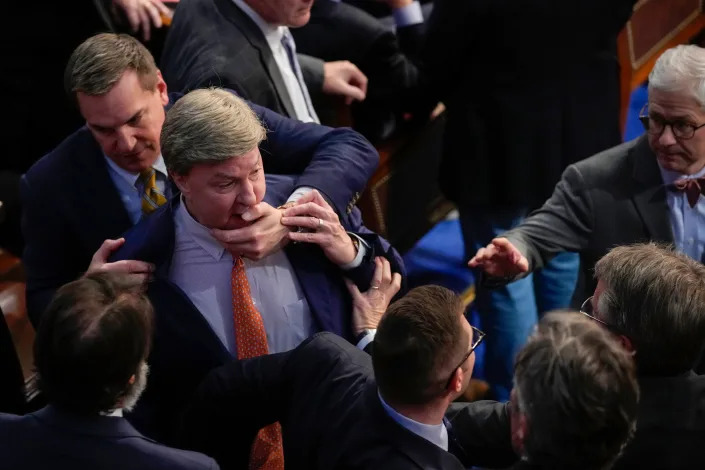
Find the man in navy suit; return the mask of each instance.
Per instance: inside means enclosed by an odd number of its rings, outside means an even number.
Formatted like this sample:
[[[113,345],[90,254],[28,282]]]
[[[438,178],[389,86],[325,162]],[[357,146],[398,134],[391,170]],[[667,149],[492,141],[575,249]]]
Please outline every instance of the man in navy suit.
[[[34,165],[22,179],[21,188],[24,206],[23,228],[26,244],[23,259],[27,274],[27,302],[30,319],[37,325],[41,314],[57,288],[88,270],[123,270],[145,278],[153,267],[133,260],[115,265],[106,263],[109,254],[121,244],[121,240],[102,242],[118,237],[143,217],[142,201],[147,185],[139,175],[146,170],[154,170],[155,189],[165,200],[179,192],[168,177],[161,154],[159,136],[166,111],[180,96],[167,94],[167,87],[149,52],[135,39],[125,35],[101,34],[88,39],[75,50],[66,68],[66,88],[86,120],[86,126],[67,138],[62,144]],[[333,129],[288,119],[253,104],[252,108],[268,131],[267,140],[259,147],[271,173],[301,174],[292,186],[291,201],[314,188],[324,195],[340,217],[347,218],[366,182],[376,167],[378,154],[365,139],[350,129]],[[281,247],[289,230],[280,223],[282,211],[264,203],[250,209],[246,217],[257,221],[243,230],[215,231],[215,235],[224,246],[251,259],[257,259]]]
[[[46,311],[35,342],[35,358],[41,389],[49,404],[45,408],[25,416],[0,414],[0,469],[55,470],[120,470],[128,468],[138,470],[218,470],[218,464],[204,455],[165,447],[141,435],[122,416],[122,412],[134,406],[146,384],[147,370],[146,359],[149,352],[153,319],[152,307],[140,288],[125,275],[110,273],[97,273],[88,275],[61,288]]]
[[[352,281],[361,292],[379,287],[380,279],[373,279],[378,257],[386,257],[391,266],[387,271],[403,272],[402,260],[386,241],[363,227],[357,210],[341,220],[316,189],[301,197],[295,206],[285,211],[280,223],[299,230],[288,234],[289,240],[296,242],[259,260],[247,260],[225,249],[213,235],[214,230],[244,229],[251,223],[242,216],[264,201],[279,205],[290,191],[291,181],[281,176],[266,183],[259,145],[266,133],[250,106],[233,94],[223,89],[200,89],[185,95],[168,111],[161,135],[162,151],[167,169],[181,194],[125,234],[125,244],[117,250],[111,261],[139,260],[156,266],[148,293],[155,307],[157,323],[154,347],[150,359],[152,370],[149,387],[142,402],[131,419],[147,433],[168,440],[176,424],[175,419],[197,385],[209,370],[236,357],[241,357],[245,342],[238,330],[243,315],[238,311],[237,283],[246,284],[244,302],[253,305],[263,330],[261,341],[270,353],[290,350],[317,331],[331,331],[362,347],[372,340],[374,326],[351,322],[352,301],[344,280]],[[237,278],[236,267],[242,261],[246,279]]]

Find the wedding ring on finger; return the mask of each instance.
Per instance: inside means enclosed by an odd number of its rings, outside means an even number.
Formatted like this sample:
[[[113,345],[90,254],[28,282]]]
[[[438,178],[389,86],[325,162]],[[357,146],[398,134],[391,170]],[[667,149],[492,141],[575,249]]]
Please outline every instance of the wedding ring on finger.
[[[375,285],[372,285],[370,288],[372,289],[379,290],[380,287]]]
[[[320,229],[322,226],[322,219],[318,218],[318,222],[317,229]]]

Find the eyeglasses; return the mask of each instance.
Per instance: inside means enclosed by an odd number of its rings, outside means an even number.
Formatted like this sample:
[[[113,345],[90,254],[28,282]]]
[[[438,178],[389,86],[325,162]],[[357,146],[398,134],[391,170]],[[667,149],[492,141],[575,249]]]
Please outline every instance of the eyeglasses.
[[[639,119],[648,133],[652,135],[660,136],[663,132],[666,126],[670,126],[673,134],[677,139],[683,140],[687,140],[692,138],[697,130],[705,126],[705,123],[697,126],[685,120],[681,120],[669,121],[660,116],[655,115],[651,116],[648,113],[648,104],[645,104],[639,114]]]
[[[459,364],[454,368],[451,374],[446,383],[445,388],[448,388],[456,370],[462,366],[482,341],[486,335],[485,333],[471,325],[471,327],[473,334],[473,340],[469,350],[463,357]]]
[[[595,321],[599,323],[609,330],[617,334],[622,334],[619,329],[612,325],[600,319],[595,316],[593,301],[593,296],[589,296],[583,303],[580,309],[580,313]]]

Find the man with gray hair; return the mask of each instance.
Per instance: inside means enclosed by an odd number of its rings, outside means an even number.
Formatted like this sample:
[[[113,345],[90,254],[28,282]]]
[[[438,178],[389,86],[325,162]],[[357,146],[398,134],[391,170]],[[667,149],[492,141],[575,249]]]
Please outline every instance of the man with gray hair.
[[[352,300],[344,282],[352,282],[360,291],[379,290],[384,280],[393,278],[399,289],[403,269],[402,260],[386,241],[362,226],[358,210],[342,220],[316,190],[301,197],[294,206],[286,210],[281,221],[284,226],[301,229],[287,234],[294,243],[255,262],[227,252],[211,231],[245,228],[250,224],[242,215],[263,201],[277,200],[291,191],[291,180],[265,176],[259,146],[266,131],[246,102],[222,89],[199,89],[186,94],[168,111],[161,135],[162,152],[168,172],[181,193],[125,234],[125,243],[111,261],[138,260],[156,265],[155,275],[148,292],[155,307],[157,328],[154,348],[150,358],[153,370],[142,413],[134,419],[144,419],[160,435],[174,430],[179,412],[207,371],[231,360],[291,350],[316,331],[331,331],[363,348],[374,337],[374,323],[351,321]],[[281,439],[278,431],[269,429],[255,441],[252,462],[257,467],[273,462],[280,469]]]
[[[546,315],[539,324],[537,330],[517,356],[514,375],[515,386],[511,394],[511,426],[513,448],[523,459],[514,469],[557,470],[561,469],[582,470],[601,470],[610,468],[634,432],[639,393],[633,359],[610,334],[588,319],[576,313],[558,311]]]
[[[497,285],[515,280],[544,265],[560,252],[579,252],[581,259],[581,281],[573,299],[575,307],[596,287],[592,277],[592,269],[598,259],[614,246],[649,240],[675,244],[676,250],[702,262],[705,249],[705,199],[699,197],[705,185],[705,82],[705,50],[695,45],[684,45],[667,50],[658,59],[649,77],[649,100],[640,115],[647,134],[567,167],[549,200],[516,228],[507,232],[476,253],[468,265],[481,268],[488,277],[484,282]]]
[[[582,310],[620,340],[625,349],[634,354],[641,391],[637,430],[634,439],[614,468],[623,469],[654,468],[687,469],[702,463],[702,444],[705,440],[705,377],[694,373],[693,368],[699,359],[705,345],[705,266],[685,255],[654,244],[638,244],[614,248],[595,264],[595,273],[597,284],[594,295],[585,301]]]

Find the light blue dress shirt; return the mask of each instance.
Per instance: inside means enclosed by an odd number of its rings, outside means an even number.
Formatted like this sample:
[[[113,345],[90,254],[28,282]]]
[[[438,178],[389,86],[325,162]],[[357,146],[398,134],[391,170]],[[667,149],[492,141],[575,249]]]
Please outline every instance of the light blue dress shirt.
[[[199,223],[191,216],[182,200],[175,214],[175,244],[169,279],[182,289],[208,322],[215,333],[230,352],[236,356],[236,345],[232,304],[231,276],[233,263],[232,255],[212,236],[207,228]],[[309,306],[295,273],[284,251],[280,250],[259,261],[245,260],[246,272],[253,301],[263,319],[270,353],[282,352],[292,349],[315,332],[313,320]]]
[[[432,425],[421,423],[407,417],[399,413],[386,403],[378,390],[378,397],[385,411],[393,420],[406,429],[436,445],[446,451],[448,451],[448,433],[444,424]]]
[[[136,224],[142,216],[141,200],[144,190],[144,186],[139,180],[139,173],[131,173],[118,166],[114,161],[106,156],[104,156],[107,163],[108,172],[117,190],[125,208],[133,224]],[[156,182],[157,188],[168,200],[171,196],[168,182],[168,173],[163,158],[160,154],[155,162],[152,166],[156,171]]]
[[[666,199],[669,210],[669,215],[673,232],[676,249],[693,259],[702,262],[705,249],[705,197],[701,196],[695,206],[691,208],[688,202],[685,192],[671,190],[667,188],[666,193]],[[683,175],[664,169],[659,166],[664,183],[667,186],[682,178],[699,178],[705,176],[705,168],[693,175]]]

